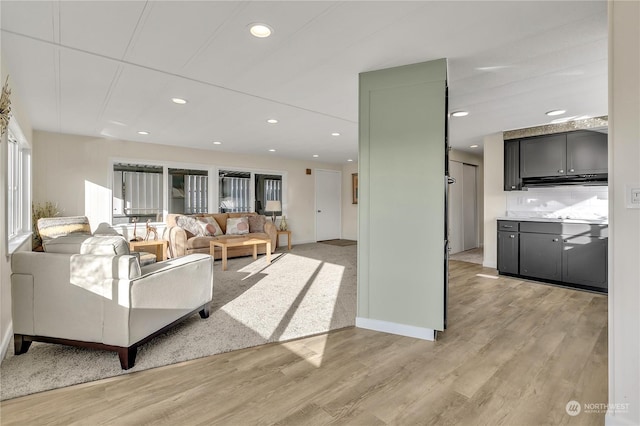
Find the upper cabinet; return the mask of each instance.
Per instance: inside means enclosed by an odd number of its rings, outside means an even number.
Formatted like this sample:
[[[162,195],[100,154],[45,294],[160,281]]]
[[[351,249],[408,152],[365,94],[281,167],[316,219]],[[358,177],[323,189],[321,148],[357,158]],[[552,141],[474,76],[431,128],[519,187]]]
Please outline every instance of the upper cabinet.
[[[544,185],[565,184],[569,182],[578,183],[596,180],[606,183],[607,163],[607,134],[591,131],[581,131],[571,132],[505,141],[504,158],[504,191],[519,190],[524,187],[538,183],[544,178]],[[590,175],[598,175],[591,179]]]
[[[566,167],[566,134],[556,135],[536,137],[528,139],[522,139],[520,142],[520,168],[521,178],[565,175]]]
[[[589,174],[608,173],[607,138],[607,134],[585,131],[578,131],[567,134],[567,174]]]

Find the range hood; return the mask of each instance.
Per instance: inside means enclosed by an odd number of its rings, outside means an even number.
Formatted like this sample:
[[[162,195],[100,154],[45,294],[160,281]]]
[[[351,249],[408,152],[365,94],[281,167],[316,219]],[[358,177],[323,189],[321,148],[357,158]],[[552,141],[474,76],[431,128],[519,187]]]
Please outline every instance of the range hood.
[[[599,186],[606,186],[608,183],[608,174],[604,173],[605,174],[586,174],[578,175],[556,176],[539,177],[529,178],[522,178],[522,188],[563,186],[568,185]]]

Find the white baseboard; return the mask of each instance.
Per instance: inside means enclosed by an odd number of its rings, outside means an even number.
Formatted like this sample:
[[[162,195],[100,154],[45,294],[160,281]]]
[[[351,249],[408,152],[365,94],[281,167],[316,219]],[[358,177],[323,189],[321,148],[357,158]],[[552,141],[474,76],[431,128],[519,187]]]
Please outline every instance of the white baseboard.
[[[0,361],[4,360],[9,348],[13,334],[12,322],[11,322],[5,334],[2,338],[1,346]]]
[[[377,331],[383,332],[432,341],[435,341],[436,331],[432,329],[413,326],[366,318],[360,317],[356,317],[356,327]]]
[[[608,411],[605,415],[605,426],[637,426],[639,422],[620,418],[614,415],[609,412]]]

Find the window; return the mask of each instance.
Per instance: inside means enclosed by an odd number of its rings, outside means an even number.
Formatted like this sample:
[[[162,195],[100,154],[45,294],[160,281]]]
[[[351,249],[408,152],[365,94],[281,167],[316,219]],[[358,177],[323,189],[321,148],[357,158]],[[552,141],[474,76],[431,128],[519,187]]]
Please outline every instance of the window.
[[[256,200],[256,210],[261,214],[265,214],[264,209],[267,201],[274,200],[282,201],[282,177],[278,175],[271,175],[255,174]],[[268,212],[277,216],[282,215],[282,212]]]
[[[208,172],[204,170],[180,169],[169,168],[168,170],[170,190],[171,191],[169,213],[183,213],[187,214],[202,213],[208,212]]]
[[[134,217],[139,222],[163,220],[163,195],[162,191],[163,173],[163,167],[159,166],[117,163],[114,166],[113,205],[113,224],[133,222]]]
[[[30,212],[31,196],[30,192],[31,182],[30,162],[31,158],[27,143],[18,127],[14,124],[9,126],[8,132],[7,161],[7,235],[11,252],[15,247],[12,246],[11,241],[22,235],[31,232]]]

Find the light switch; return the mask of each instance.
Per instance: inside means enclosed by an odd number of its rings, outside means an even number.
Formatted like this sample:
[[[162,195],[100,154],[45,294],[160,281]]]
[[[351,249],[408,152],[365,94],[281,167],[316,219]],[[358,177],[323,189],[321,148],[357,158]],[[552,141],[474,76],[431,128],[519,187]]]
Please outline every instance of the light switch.
[[[627,185],[626,197],[627,201],[627,208],[640,209],[640,185]]]

